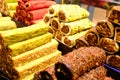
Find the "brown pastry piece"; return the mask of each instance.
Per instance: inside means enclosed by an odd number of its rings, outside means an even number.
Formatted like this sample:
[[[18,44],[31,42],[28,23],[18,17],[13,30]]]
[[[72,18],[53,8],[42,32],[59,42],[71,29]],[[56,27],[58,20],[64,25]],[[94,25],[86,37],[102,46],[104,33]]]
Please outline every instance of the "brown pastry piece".
[[[89,29],[93,27],[93,23],[87,18],[83,18],[85,19],[77,20],[72,22],[66,23],[61,24],[61,26],[60,31],[65,35],[73,35],[79,32]]]
[[[118,42],[120,42],[120,27],[116,27],[115,29],[115,33],[114,40]]]
[[[98,22],[95,27],[96,27],[96,29],[99,34],[100,35],[104,37],[113,37],[114,35],[114,27],[111,22],[103,20],[102,20]]]
[[[119,46],[117,42],[112,39],[108,38],[101,38],[99,42],[99,46],[105,50],[108,54],[115,54],[113,53],[118,52],[119,48]]]
[[[116,24],[120,25],[120,17],[119,19],[120,15],[120,6],[114,6],[112,9],[110,14],[108,18],[108,21],[112,22]]]
[[[52,18],[51,21],[51,27],[56,30],[58,30],[60,27],[60,23],[58,19],[56,18]]]
[[[51,24],[51,16],[48,14],[46,14],[43,19],[44,22],[49,25]]]
[[[7,21],[3,20],[1,21],[0,19],[0,31],[3,31],[15,29],[17,28],[17,24],[13,21],[11,20],[5,20]]]
[[[110,65],[119,69],[120,69],[120,56],[118,55],[108,55],[107,58],[106,63]]]
[[[58,16],[58,12],[61,6],[65,6],[64,5],[56,4],[51,6],[50,6],[48,10],[48,13],[53,17]]]
[[[51,66],[39,72],[35,73],[34,78],[34,80],[57,80],[56,76],[55,75],[54,65]]]
[[[58,30],[55,35],[55,39],[61,42],[63,41],[63,34]]]
[[[63,43],[67,46],[70,47],[70,48],[75,46],[76,44],[76,40],[79,38],[84,36],[87,32],[87,29],[86,31],[82,31],[73,35],[67,36],[66,35],[63,39]]]
[[[104,79],[106,75],[107,70],[102,66],[101,66],[99,67],[98,67],[94,69],[93,69],[89,72],[86,73],[78,78],[77,80],[104,80]]]
[[[101,65],[103,65],[104,61],[105,63],[106,57],[104,50],[101,49],[97,47],[81,47],[81,48],[74,50],[71,52],[61,57],[59,61],[55,64],[55,73],[57,77],[58,80],[74,80],[78,79],[80,75],[84,74],[85,72],[89,71],[93,68],[97,67]]]
[[[100,37],[97,31],[96,32],[96,28],[93,28],[89,30],[88,31],[85,36],[85,40],[89,43],[89,45],[93,46],[97,46],[99,41]]]
[[[89,45],[90,44],[86,41],[84,36],[82,37],[81,37],[76,40],[76,44],[75,47],[77,48],[84,47],[88,47]]]

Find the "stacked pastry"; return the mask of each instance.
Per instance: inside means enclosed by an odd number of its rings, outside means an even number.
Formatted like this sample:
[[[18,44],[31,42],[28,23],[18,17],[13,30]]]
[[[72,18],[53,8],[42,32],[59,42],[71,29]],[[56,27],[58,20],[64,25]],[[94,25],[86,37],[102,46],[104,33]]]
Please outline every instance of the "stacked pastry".
[[[17,28],[17,26],[18,24],[12,20],[11,21],[11,17],[2,17],[1,15],[0,20],[0,31],[8,30]]]
[[[107,55],[108,55],[107,58],[106,63],[115,67],[119,69],[120,69],[120,58],[119,49],[120,45],[119,44],[120,40],[119,36],[120,38],[120,19],[119,21],[120,13],[120,6],[114,6],[110,13],[110,15],[109,15],[107,20],[102,20],[97,23],[95,27],[95,28],[90,29],[85,36],[85,40],[90,44],[88,45],[94,46],[98,46],[106,51]]]
[[[120,38],[120,33],[119,35],[120,31],[120,17],[119,19],[120,15],[120,6],[116,6],[114,7],[113,7],[110,14],[108,18],[108,21],[112,22],[115,28],[114,41],[116,41],[120,47],[119,43],[120,41],[120,40],[119,36]],[[106,63],[114,67],[115,67],[120,70],[120,55],[119,50],[116,54],[112,55],[108,55],[107,58]]]
[[[18,6],[18,0],[1,0],[0,4],[1,2],[1,12],[6,15],[9,15],[10,17],[14,17],[14,13],[16,12],[16,6]]]
[[[73,51],[68,53],[68,54],[63,55],[58,62],[54,65],[47,68],[42,71],[38,72],[34,75],[34,80],[105,80],[106,76],[106,70],[103,66],[104,62],[105,64],[106,56],[105,51],[97,47],[81,47],[81,48],[73,50]],[[111,78],[107,80],[112,80]]]
[[[14,29],[5,31],[1,31],[0,34],[0,47],[1,45],[0,54],[0,66],[5,73],[13,80],[31,80],[33,78],[33,74],[38,71],[41,70],[42,70],[52,64],[53,64],[58,61],[61,55],[61,52],[57,50],[58,44],[58,43],[55,39],[51,39],[53,38],[51,33],[48,32],[48,28],[50,28],[42,21],[41,21],[38,23],[27,27]]]
[[[30,25],[40,21],[43,17],[48,11],[49,6],[54,5],[52,4],[56,4],[54,1],[50,0],[19,0],[18,2],[18,6],[16,8],[15,19],[21,22],[22,22],[27,25]]]
[[[6,15],[8,14],[7,6],[5,0],[1,0],[0,3],[0,12],[1,12]]]
[[[68,47],[72,47],[76,46],[76,40],[80,37],[84,36],[86,33],[88,29],[92,28],[93,25],[91,21],[88,19],[89,13],[86,9],[82,8],[78,5],[66,4],[61,5],[59,4],[55,4],[57,5],[53,5],[49,7],[48,15],[47,13],[44,17],[44,22],[51,27],[49,27],[49,33],[50,31],[53,35],[55,39],[64,44],[68,46]],[[84,43],[84,38],[83,41]],[[87,44],[86,42],[85,44]]]
[[[15,11],[16,13],[16,8],[18,5],[18,0],[5,0],[6,2],[8,11],[8,15],[13,18],[14,16]]]

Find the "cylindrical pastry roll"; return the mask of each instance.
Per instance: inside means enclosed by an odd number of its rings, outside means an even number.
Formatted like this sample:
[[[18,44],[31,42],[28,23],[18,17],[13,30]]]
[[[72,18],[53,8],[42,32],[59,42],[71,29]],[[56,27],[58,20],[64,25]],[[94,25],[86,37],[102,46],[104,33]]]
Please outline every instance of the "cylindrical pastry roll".
[[[96,28],[93,28],[89,30],[88,31],[85,36],[85,40],[89,43],[89,45],[93,46],[97,46],[99,41],[100,37],[97,31],[96,32]]]
[[[73,51],[61,57],[59,61],[55,64],[55,73],[58,80],[77,80],[79,77],[80,76],[86,72],[91,70],[93,68],[97,67],[101,65],[103,65],[103,63],[104,63],[106,59],[106,55],[104,51],[104,50],[101,49],[97,47],[82,47],[76,50],[73,50]]]
[[[24,66],[27,66],[25,68],[19,67],[16,68],[19,73],[22,79],[23,78],[27,76],[25,75],[28,75],[32,73],[34,73],[38,71],[41,71],[46,68],[55,63],[59,60],[61,56],[61,52],[57,50],[57,51],[54,52],[50,54],[38,59],[33,62],[28,63]],[[21,78],[20,80],[22,80]],[[29,72],[29,70],[30,70],[30,71]]]
[[[81,37],[85,35],[87,33],[87,29],[86,31],[84,31],[74,34],[75,35],[65,36],[63,39],[63,43],[69,47],[74,47],[76,44],[76,40]]]
[[[61,7],[58,13],[58,17],[60,21],[67,22],[75,21],[76,20],[86,18],[89,16],[89,13],[86,9],[82,8],[78,5],[66,5],[65,7]]]
[[[23,16],[21,17],[26,18],[28,15],[27,11],[24,10],[20,10],[20,16]]]
[[[99,22],[98,22],[96,26],[96,29],[99,34],[100,35],[104,37],[113,37],[114,35],[114,27],[111,22],[103,20]]]
[[[5,21],[11,21],[11,17],[1,17],[0,20],[0,22]]]
[[[49,14],[45,14],[45,17],[44,15],[43,20],[46,24],[51,25],[51,16]]]
[[[78,78],[77,80],[104,80],[106,76],[107,71],[104,66],[99,66],[101,67],[98,67],[94,69],[93,69],[89,72],[86,73]]]
[[[51,21],[51,27],[56,30],[60,29],[61,24],[60,23],[58,19],[56,18],[52,18]]]
[[[114,39],[116,42],[120,42],[120,28],[118,27],[116,27],[115,30],[115,34]]]
[[[18,0],[18,4],[20,9],[23,10],[25,10],[25,2],[24,4],[23,0]]]
[[[26,9],[27,10],[33,10],[45,8],[49,8],[51,5],[56,4],[54,1],[43,1],[37,0],[39,1],[29,1],[25,3]]]
[[[5,21],[4,20],[0,22],[0,31],[3,31],[13,29],[17,28],[17,26],[15,22],[13,21],[9,21],[11,20]],[[7,23],[7,24],[6,25],[6,23]],[[8,32],[8,34],[9,34],[9,33]]]
[[[120,6],[114,6],[112,9],[110,14],[108,18],[109,21],[114,23],[120,25],[120,17],[119,19],[120,15]]]
[[[23,22],[24,20],[24,18],[20,15],[16,16],[18,17],[18,21]]]
[[[55,35],[55,39],[61,42],[63,41],[63,37],[64,37],[62,33],[58,30],[59,31],[56,31]]]
[[[71,35],[79,32],[87,29],[92,28],[93,24],[88,18],[85,18],[85,19],[74,21],[75,22],[63,23],[61,26],[61,32],[65,35]]]
[[[99,46],[105,50],[108,54],[113,54],[118,51],[119,51],[119,46],[117,42],[112,39],[108,38],[101,38],[99,42]]]
[[[16,8],[18,5],[17,1],[16,3],[7,3],[7,9],[10,10],[16,10]]]
[[[56,66],[53,65],[39,72],[35,73],[34,78],[34,80],[57,80],[56,75],[55,77],[55,72],[54,67]]]
[[[0,42],[2,41],[2,43],[1,42],[0,44],[7,44],[9,45],[14,43],[26,40],[40,35],[44,34],[48,32],[48,28],[50,28],[42,21],[38,23],[30,26],[28,27],[19,28],[11,30],[4,31],[0,32]]]
[[[81,37],[80,37],[76,40],[76,44],[75,47],[77,48],[84,47],[88,47],[89,45],[90,44],[86,41],[84,36]]]
[[[106,63],[116,68],[120,69],[120,55],[108,55],[106,61]]]
[[[47,14],[48,10],[48,8],[42,8],[44,9],[40,9],[29,11],[28,14],[27,18],[31,20],[43,19],[44,15]]]
[[[32,25],[30,21],[34,21],[27,18],[23,18],[22,16],[23,20],[23,23],[27,26],[28,26]]]
[[[48,12],[52,17],[57,16],[58,16],[58,12],[61,6],[62,6],[64,5],[56,4],[51,6],[50,6],[48,10]]]
[[[10,55],[12,56],[16,56],[22,53],[33,49],[47,43],[51,41],[52,39],[52,34],[51,33],[47,33],[45,34],[44,34],[40,36],[29,39],[24,41],[13,44],[8,46],[8,53],[12,54]]]

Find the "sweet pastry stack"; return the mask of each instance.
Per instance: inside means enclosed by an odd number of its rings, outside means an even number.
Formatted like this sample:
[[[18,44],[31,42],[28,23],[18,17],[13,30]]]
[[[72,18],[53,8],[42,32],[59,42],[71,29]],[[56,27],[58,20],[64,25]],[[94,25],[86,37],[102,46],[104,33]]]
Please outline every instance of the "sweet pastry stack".
[[[98,22],[95,26],[95,28],[90,29],[85,36],[85,40],[89,43],[90,46],[97,46],[105,50],[107,54],[107,58],[106,63],[118,69],[120,69],[120,56],[119,52],[120,46],[119,44],[120,40],[120,19],[119,21],[120,13],[120,6],[114,6],[110,12],[109,17],[108,15],[107,20],[103,20],[99,21]]]
[[[58,4],[50,6],[48,12],[44,17],[44,22],[51,27],[49,27],[49,33],[50,31],[53,35],[55,39],[71,48],[72,47],[76,46],[76,40],[81,37],[85,35],[88,29],[89,29],[93,27],[93,23],[88,19],[89,13],[86,9],[80,7],[79,5],[67,4],[59,5],[61,4]]]
[[[119,33],[120,33],[120,18],[119,17],[120,17],[120,6],[116,6],[112,8],[110,15],[109,14],[108,21],[112,22],[115,27],[114,41],[116,41],[119,44],[119,41],[120,41],[120,34]],[[106,63],[120,70],[120,54],[119,51],[116,54],[113,55],[109,55],[107,57]],[[120,46],[120,45],[119,45]]]
[[[40,21],[42,18],[43,20],[44,15],[48,12],[48,9],[51,5],[56,4],[54,1],[50,0],[19,0],[18,2],[18,6],[16,8],[15,19],[19,21],[24,23],[26,25],[30,25]]]
[[[2,17],[2,16],[1,14],[0,21],[0,31],[3,31],[17,28],[18,24],[11,19],[11,17]]]
[[[5,73],[13,80],[31,80],[33,77],[34,73],[36,73],[38,71],[42,70],[47,67],[53,64],[58,61],[61,55],[61,52],[57,50],[58,44],[58,43],[55,39],[51,39],[53,38],[52,34],[48,32],[48,28],[50,28],[42,21],[39,22],[39,23],[26,27],[9,30],[3,31],[0,32],[0,43],[1,47],[0,52],[0,66]]]
[[[1,2],[1,12],[4,14],[9,16],[13,18],[14,16],[15,11],[16,13],[16,6],[18,6],[18,0],[1,0],[0,4]]]

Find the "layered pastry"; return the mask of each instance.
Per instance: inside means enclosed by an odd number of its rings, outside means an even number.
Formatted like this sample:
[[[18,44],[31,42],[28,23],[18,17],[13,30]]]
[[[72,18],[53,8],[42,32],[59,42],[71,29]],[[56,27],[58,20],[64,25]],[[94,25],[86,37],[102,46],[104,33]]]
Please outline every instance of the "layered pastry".
[[[28,27],[13,29],[14,30],[9,30],[1,32],[0,33],[0,42],[3,42],[1,43],[0,44],[6,45],[10,45],[17,42],[29,39],[46,33],[48,32],[49,25],[48,27],[43,21],[39,22],[38,24],[32,25]]]

